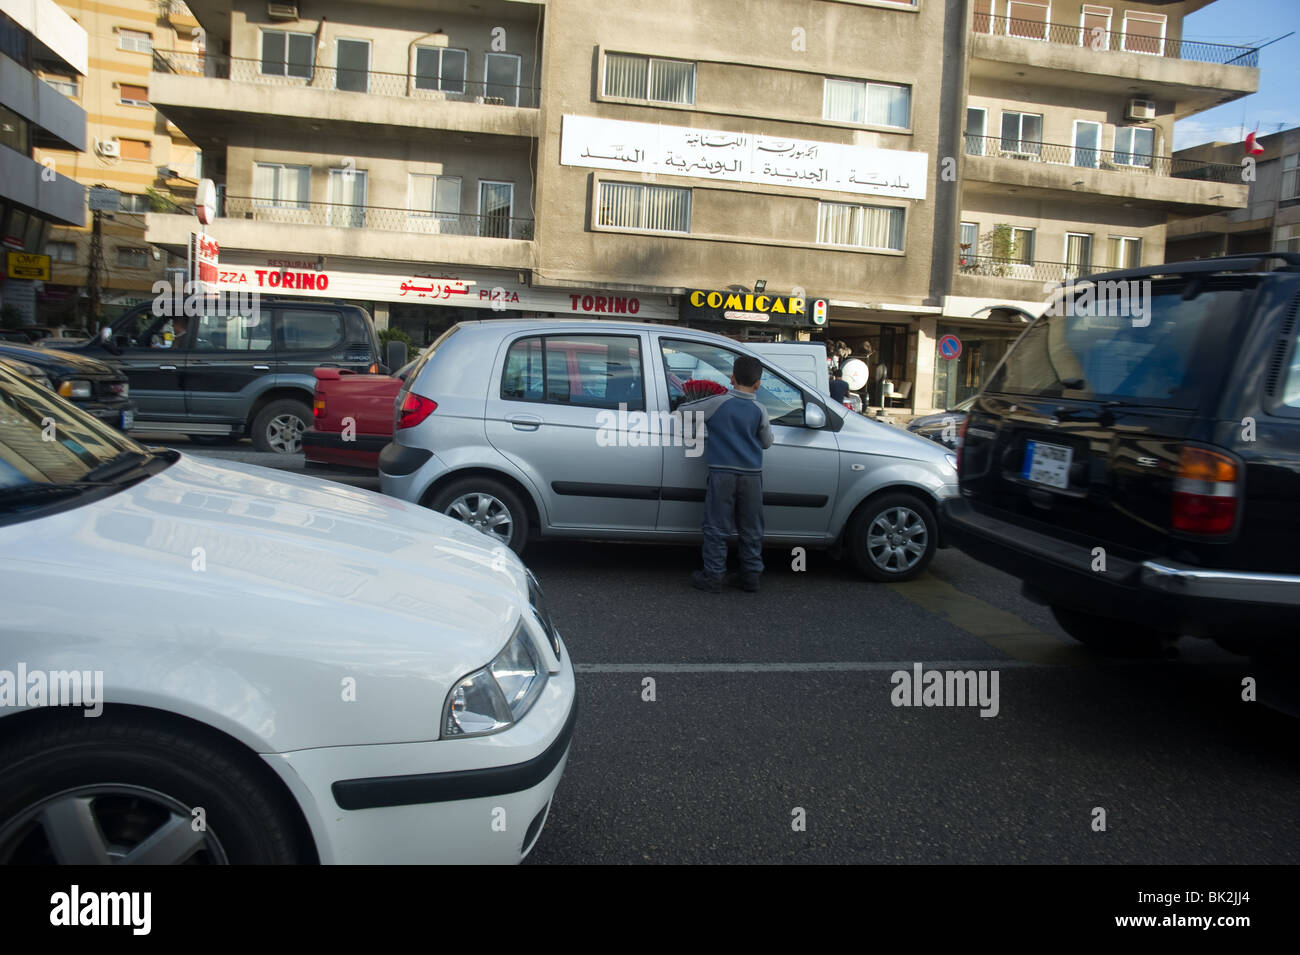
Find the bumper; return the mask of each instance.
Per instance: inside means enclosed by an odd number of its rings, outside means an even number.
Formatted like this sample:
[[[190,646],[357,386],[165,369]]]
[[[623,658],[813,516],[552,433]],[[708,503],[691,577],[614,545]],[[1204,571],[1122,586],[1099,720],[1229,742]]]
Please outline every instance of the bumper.
[[[85,402],[74,402],[78,408],[91,415],[103,423],[122,431],[129,431],[134,425],[136,406],[129,398],[118,400],[100,400]]]
[[[381,480],[381,489],[384,494],[403,500],[418,503],[421,494],[436,478],[448,469],[432,451],[407,446],[392,442],[387,445],[379,455],[378,468]]]
[[[325,432],[309,429],[301,435],[305,459],[311,462],[363,468],[373,472],[378,469],[379,454],[392,438],[387,435],[358,435],[345,441],[341,432]]]
[[[1104,571],[1092,569],[1095,561],[1092,549],[977,512],[966,499],[944,501],[940,512],[943,539],[979,560],[1021,579],[1030,593],[1047,604],[1134,621],[1164,632],[1203,636],[1247,631],[1254,636],[1279,638],[1295,630],[1285,622],[1300,603],[1300,576],[1199,568],[1160,558],[1129,560],[1107,552]]]
[[[562,669],[551,677],[542,695],[518,725],[500,734],[461,740],[312,749],[264,756],[293,792],[308,820],[323,864],[516,864],[526,856],[539,836],[566,764],[577,713],[574,673],[566,647],[561,650]],[[438,705],[430,710],[436,722]]]

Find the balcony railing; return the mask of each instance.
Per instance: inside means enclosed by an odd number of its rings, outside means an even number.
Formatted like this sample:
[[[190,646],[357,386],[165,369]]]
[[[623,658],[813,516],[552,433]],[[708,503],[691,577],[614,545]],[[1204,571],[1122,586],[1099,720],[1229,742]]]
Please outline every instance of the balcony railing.
[[[533,219],[517,218],[495,214],[477,215],[423,212],[400,208],[286,200],[282,201],[225,195],[220,212],[222,218],[247,219],[263,222],[315,227],[351,228],[425,235],[443,235],[532,240],[533,236]]]
[[[463,78],[411,73],[405,74],[328,67],[316,65],[274,62],[208,53],[183,53],[154,50],[153,66],[155,72],[205,77],[289,88],[320,89],[403,97],[428,101],[451,101],[533,108],[539,106],[539,89],[532,87],[473,81]]]
[[[1089,26],[1050,23],[1040,20],[994,16],[976,12],[972,27],[976,33],[1006,36],[1102,51],[1123,51],[1183,60],[1249,67],[1258,67],[1258,48],[1193,41],[1175,40],[1159,36],[1106,30]]]
[[[1121,172],[1133,174],[1225,183],[1241,182],[1242,168],[1237,165],[1150,155],[1113,149],[1108,150],[1081,146],[1071,146],[1003,137],[973,135],[966,133],[966,154],[974,156],[986,156],[1024,162]]]
[[[1011,257],[972,255],[966,252],[959,252],[956,269],[957,275],[965,275],[1023,280],[1043,283],[1075,280],[1106,270],[1085,264],[1038,261],[1022,262]]]

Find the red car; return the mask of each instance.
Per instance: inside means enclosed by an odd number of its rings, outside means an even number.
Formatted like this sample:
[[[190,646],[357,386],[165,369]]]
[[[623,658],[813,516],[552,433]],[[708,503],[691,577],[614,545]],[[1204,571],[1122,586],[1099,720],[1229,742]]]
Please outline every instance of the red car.
[[[319,367],[313,371],[316,381],[313,404],[314,416],[313,426],[303,433],[302,441],[305,458],[309,464],[346,466],[377,472],[379,453],[392,440],[394,403],[406,374],[415,363],[411,361],[394,375],[357,374],[337,367]]]

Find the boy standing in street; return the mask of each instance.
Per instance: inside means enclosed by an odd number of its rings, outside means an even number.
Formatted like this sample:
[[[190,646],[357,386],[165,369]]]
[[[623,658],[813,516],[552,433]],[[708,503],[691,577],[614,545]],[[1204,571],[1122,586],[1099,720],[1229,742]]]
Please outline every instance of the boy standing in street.
[[[731,375],[732,391],[690,403],[688,411],[706,423],[705,451],[708,470],[703,531],[703,569],[692,573],[692,586],[708,592],[720,593],[726,570],[728,539],[732,532],[738,533],[741,572],[728,583],[756,593],[763,568],[761,551],[764,529],[762,502],[762,454],[773,442],[767,409],[754,398],[763,368],[756,358],[742,355],[735,361]]]

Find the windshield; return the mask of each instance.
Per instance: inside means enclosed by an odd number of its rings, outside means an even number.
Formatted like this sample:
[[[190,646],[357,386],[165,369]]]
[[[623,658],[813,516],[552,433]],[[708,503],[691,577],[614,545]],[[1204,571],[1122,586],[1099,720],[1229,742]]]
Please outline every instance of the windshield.
[[[1182,285],[1157,287],[1129,314],[1104,314],[1105,308],[1074,308],[1069,301],[1058,300],[1052,312],[1036,321],[1015,345],[986,387],[988,392],[1117,401],[1182,408],[1197,408],[1204,396],[1212,394],[1233,329],[1238,322],[1247,291],[1240,288],[1208,289],[1185,299]]]
[[[92,471],[128,452],[148,454],[140,445],[7,368],[0,367],[0,510],[6,495],[36,485],[61,485],[89,480]]]

